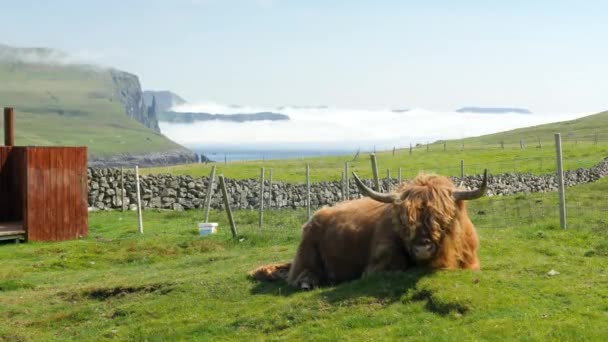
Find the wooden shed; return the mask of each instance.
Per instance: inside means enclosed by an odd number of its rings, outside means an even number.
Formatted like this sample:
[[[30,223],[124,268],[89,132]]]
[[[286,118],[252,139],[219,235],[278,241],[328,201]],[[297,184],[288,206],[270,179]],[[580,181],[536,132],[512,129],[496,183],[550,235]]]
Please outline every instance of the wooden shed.
[[[5,136],[5,146],[0,146],[0,239],[26,239],[30,241],[56,241],[79,238],[87,235],[88,229],[87,180],[87,147],[26,147],[14,146],[13,121],[13,112],[11,108],[5,108],[4,118]]]

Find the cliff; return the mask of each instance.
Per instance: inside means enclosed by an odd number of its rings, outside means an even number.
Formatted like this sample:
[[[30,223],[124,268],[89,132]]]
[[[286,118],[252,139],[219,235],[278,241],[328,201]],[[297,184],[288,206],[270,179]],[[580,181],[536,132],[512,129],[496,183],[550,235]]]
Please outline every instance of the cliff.
[[[0,44],[0,105],[15,107],[16,119],[16,144],[23,146],[88,146],[89,164],[98,166],[127,165],[161,165],[194,162],[198,157],[191,151],[160,134],[154,108],[143,105],[141,86],[137,76],[125,72],[87,63],[58,50],[46,48],[18,48]],[[0,132],[3,123],[0,117]]]
[[[160,133],[160,129],[158,123],[155,110],[149,110],[144,101],[141,85],[137,76],[126,72],[114,69],[110,69],[110,73],[114,84],[115,96],[121,102],[125,108],[126,115],[141,123],[145,126],[155,131]]]

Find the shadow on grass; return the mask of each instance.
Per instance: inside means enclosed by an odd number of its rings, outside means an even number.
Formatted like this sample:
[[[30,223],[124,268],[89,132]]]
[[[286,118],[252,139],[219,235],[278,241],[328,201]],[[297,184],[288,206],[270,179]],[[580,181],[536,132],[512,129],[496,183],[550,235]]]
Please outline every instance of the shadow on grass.
[[[365,300],[371,299],[380,303],[387,304],[400,300],[403,295],[415,290],[418,282],[421,278],[431,274],[430,270],[419,268],[413,268],[403,272],[385,272],[372,275],[365,278],[351,281],[332,286],[325,286],[320,288],[319,295],[323,300],[329,303],[347,303],[356,302],[360,299]],[[252,295],[266,294],[268,295],[289,296],[304,291],[289,286],[284,280],[270,281],[263,281],[251,280],[257,284],[250,291]]]
[[[420,268],[413,268],[403,272],[387,272],[375,274],[368,277],[341,284],[321,292],[319,296],[329,303],[336,304],[346,304],[372,300],[381,304],[389,304],[400,300],[404,295],[416,290],[416,287],[420,279],[431,274],[431,270]]]

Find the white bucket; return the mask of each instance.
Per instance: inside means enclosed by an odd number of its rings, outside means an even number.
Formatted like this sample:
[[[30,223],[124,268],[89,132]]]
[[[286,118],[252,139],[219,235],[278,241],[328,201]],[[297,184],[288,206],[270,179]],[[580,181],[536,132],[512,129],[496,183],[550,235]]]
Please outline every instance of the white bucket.
[[[198,224],[199,232],[199,236],[201,236],[218,233],[217,232],[217,228],[218,224],[216,223],[200,223]]]

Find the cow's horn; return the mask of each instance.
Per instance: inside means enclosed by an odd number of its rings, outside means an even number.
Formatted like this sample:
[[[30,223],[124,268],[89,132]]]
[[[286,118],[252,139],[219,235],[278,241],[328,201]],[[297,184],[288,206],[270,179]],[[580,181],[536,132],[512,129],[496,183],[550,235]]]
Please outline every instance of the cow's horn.
[[[481,197],[485,194],[487,187],[487,180],[488,176],[487,175],[488,172],[486,168],[484,171],[483,180],[481,185],[478,189],[472,190],[466,191],[468,190],[458,190],[453,192],[452,196],[456,201],[461,200],[472,200],[477,199]]]
[[[366,186],[359,178],[354,171],[352,174],[357,185],[362,194],[371,198],[377,201],[385,203],[393,203],[397,198],[395,194],[391,193],[382,193],[374,190]]]

